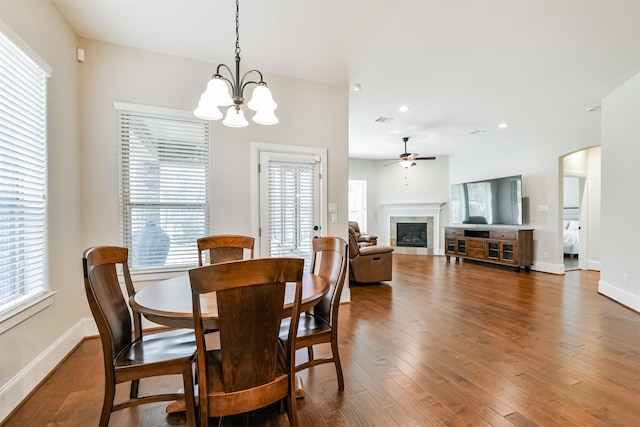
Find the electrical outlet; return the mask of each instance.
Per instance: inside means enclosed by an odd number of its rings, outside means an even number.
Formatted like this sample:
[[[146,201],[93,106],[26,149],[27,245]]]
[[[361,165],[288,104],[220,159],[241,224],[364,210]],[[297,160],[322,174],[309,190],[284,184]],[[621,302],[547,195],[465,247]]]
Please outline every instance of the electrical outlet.
[[[544,253],[543,251],[543,257],[544,259],[548,259],[549,258],[549,254],[546,250]]]
[[[628,285],[629,283],[629,277],[628,273],[624,273],[623,276],[623,283],[624,285]]]

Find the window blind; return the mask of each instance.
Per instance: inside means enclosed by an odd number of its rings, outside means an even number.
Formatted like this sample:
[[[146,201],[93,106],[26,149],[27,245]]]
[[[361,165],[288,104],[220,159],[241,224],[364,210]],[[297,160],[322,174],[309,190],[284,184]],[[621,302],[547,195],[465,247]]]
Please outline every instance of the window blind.
[[[45,291],[47,287],[47,261],[46,142],[47,133],[46,108],[47,72],[0,30],[0,312],[6,311]]]
[[[317,167],[315,163],[297,163],[269,160],[268,165],[268,212],[269,252],[268,257],[299,257],[305,259],[305,265],[308,269],[311,258],[312,250],[313,229],[315,220],[314,214],[317,208],[314,204],[317,190]]]
[[[209,235],[209,129],[207,123],[199,120],[136,111],[118,110],[120,150],[120,201],[121,239],[123,246],[129,248],[129,262],[132,270],[150,269],[155,270],[170,269],[197,265],[197,238]]]

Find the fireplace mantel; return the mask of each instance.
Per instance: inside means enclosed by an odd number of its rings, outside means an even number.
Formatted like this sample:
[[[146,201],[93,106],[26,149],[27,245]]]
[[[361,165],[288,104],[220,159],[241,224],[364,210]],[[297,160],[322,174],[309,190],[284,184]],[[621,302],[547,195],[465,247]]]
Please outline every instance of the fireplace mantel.
[[[426,202],[424,203],[381,203],[379,209],[380,215],[378,215],[378,229],[383,231],[380,244],[387,246],[391,246],[391,217],[433,217],[433,255],[444,255],[441,245],[440,230],[440,215],[442,206],[446,203],[442,202]]]

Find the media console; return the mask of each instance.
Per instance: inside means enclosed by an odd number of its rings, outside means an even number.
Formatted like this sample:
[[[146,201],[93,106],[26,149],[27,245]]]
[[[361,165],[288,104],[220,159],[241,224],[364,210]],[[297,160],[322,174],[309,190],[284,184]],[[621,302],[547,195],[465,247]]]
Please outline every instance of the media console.
[[[470,259],[502,265],[513,266],[518,272],[522,267],[528,272],[533,264],[533,229],[488,229],[453,227],[445,227],[445,254],[449,262],[451,257],[455,256],[457,262],[461,258]]]

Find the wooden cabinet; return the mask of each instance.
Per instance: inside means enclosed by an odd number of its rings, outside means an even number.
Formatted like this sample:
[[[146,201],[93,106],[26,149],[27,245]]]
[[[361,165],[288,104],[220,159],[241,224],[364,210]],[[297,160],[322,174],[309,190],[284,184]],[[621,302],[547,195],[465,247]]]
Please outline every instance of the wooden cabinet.
[[[506,230],[480,229],[475,228],[470,229],[455,227],[445,227],[445,252],[448,262],[453,255],[457,260],[464,258],[504,265],[512,266],[518,270],[523,267],[528,272],[533,264],[533,229]]]

